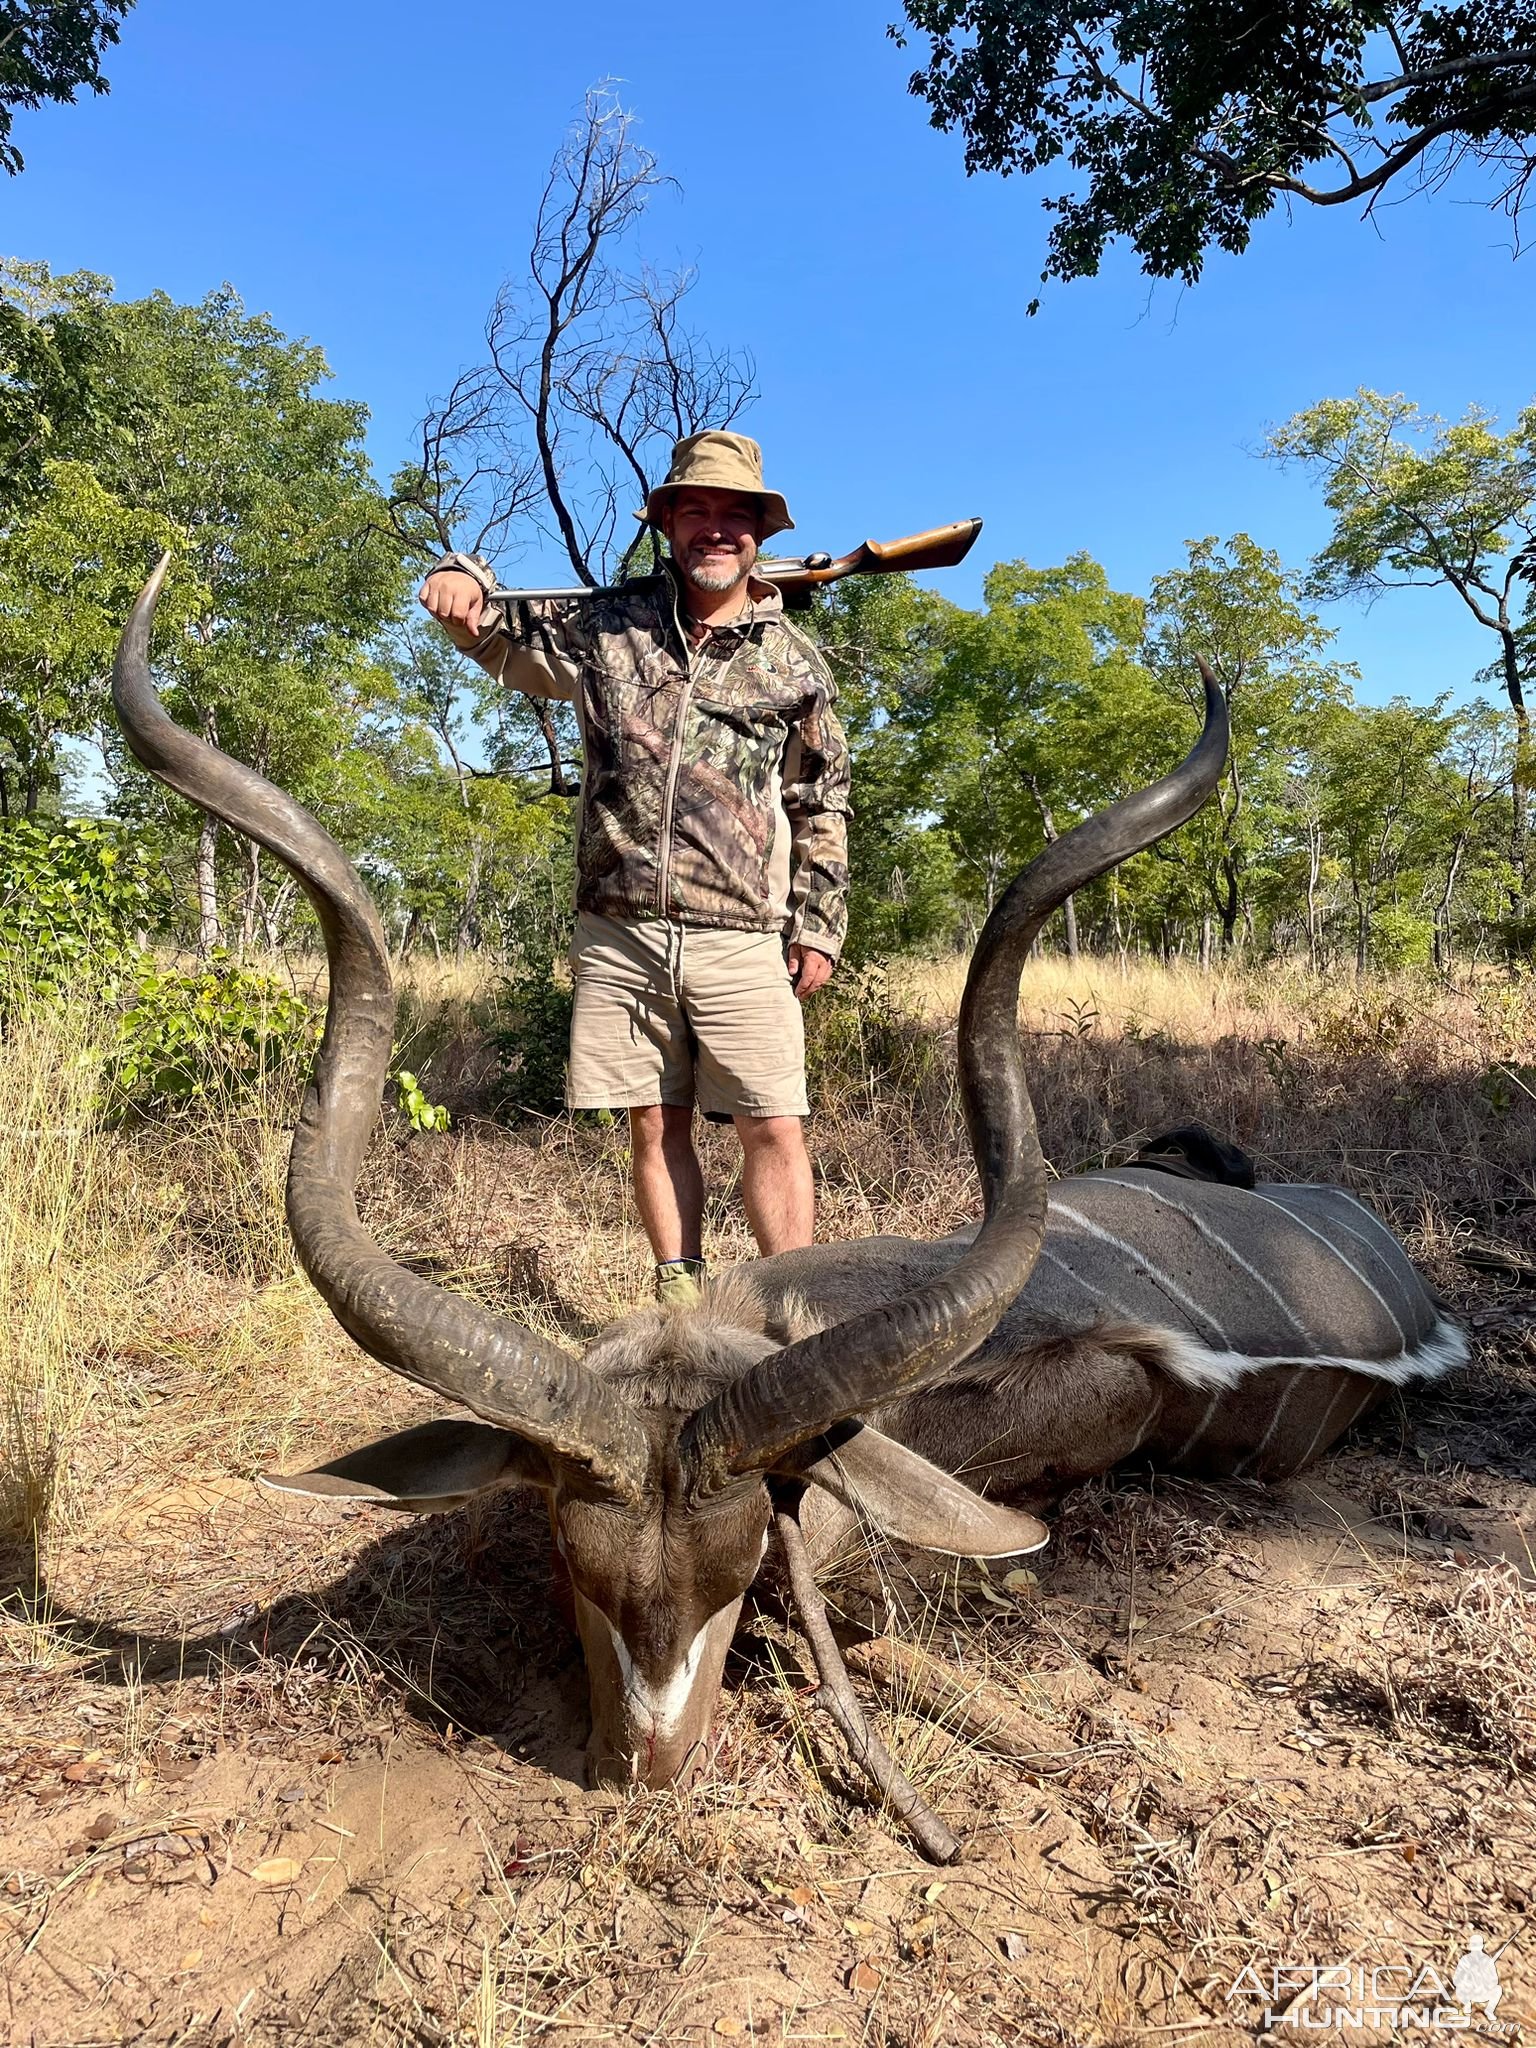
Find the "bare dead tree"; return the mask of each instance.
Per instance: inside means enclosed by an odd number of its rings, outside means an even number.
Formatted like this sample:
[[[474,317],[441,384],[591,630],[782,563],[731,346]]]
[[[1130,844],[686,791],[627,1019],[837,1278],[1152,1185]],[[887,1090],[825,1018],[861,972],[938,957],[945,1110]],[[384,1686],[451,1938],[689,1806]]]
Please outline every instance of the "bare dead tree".
[[[445,552],[491,553],[502,545],[520,520],[534,513],[539,501],[540,480],[537,462],[520,446],[501,382],[485,365],[462,372],[443,399],[432,404],[418,428],[419,453],[397,474],[389,504],[394,535],[425,563]]]
[[[691,268],[660,272],[640,261],[633,235],[654,195],[676,187],[636,139],[636,120],[606,83],[593,87],[554,157],[538,204],[525,270],[499,289],[485,326],[488,360],[464,372],[421,424],[419,457],[398,477],[393,504],[397,530],[425,556],[454,549],[487,554],[543,541],[559,546],[579,580],[594,584],[644,565],[649,535],[628,517],[665,469],[672,442],[690,433],[735,422],[755,396],[754,367],[747,353],[702,341],[684,323],[684,304],[697,278]],[[527,708],[547,755],[551,790],[566,792],[565,762],[575,748],[568,713],[545,700],[528,700]]]

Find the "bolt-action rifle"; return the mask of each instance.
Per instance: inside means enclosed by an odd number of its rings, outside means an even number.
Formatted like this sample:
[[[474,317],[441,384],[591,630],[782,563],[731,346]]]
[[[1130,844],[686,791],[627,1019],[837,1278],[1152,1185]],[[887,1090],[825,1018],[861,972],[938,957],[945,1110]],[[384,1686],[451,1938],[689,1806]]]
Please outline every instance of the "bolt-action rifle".
[[[852,575],[894,573],[955,566],[964,559],[981,530],[983,521],[977,517],[888,542],[867,540],[847,555],[837,557],[818,552],[799,558],[761,558],[754,564],[753,575],[777,587],[787,609],[808,609],[815,589]],[[606,595],[621,589],[623,585],[598,587],[578,586],[524,590],[496,588],[489,592],[487,602]]]

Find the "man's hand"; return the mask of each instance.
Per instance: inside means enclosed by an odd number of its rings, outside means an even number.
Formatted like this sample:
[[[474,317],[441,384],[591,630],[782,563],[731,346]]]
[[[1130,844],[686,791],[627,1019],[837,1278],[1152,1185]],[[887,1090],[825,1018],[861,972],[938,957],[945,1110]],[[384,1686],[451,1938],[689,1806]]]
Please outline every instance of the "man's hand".
[[[449,570],[429,575],[419,593],[419,600],[432,616],[454,636],[479,637],[484,599],[482,588],[475,578],[461,571]]]
[[[834,962],[828,955],[798,943],[791,943],[787,950],[787,964],[795,994],[802,1002],[826,983],[833,972]]]

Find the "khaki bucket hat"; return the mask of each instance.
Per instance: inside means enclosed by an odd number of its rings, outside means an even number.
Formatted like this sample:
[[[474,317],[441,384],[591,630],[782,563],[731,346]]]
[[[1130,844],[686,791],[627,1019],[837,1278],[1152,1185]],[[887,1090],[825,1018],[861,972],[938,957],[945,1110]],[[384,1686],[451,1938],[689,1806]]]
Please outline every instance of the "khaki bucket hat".
[[[665,480],[651,490],[645,507],[635,518],[657,522],[664,494],[686,488],[710,488],[755,497],[763,501],[764,519],[760,539],[795,526],[782,495],[763,485],[761,446],[748,436],[721,430],[708,430],[680,439],[673,448],[671,466]]]

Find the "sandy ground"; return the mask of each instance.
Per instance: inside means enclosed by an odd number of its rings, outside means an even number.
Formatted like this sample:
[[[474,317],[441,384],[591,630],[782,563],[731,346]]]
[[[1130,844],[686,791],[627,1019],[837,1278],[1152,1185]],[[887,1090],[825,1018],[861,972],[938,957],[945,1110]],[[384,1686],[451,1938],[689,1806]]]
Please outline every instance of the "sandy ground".
[[[844,1641],[899,1639],[1004,1688],[1038,1739],[1023,1761],[859,1678],[897,1757],[967,1845],[961,1864],[937,1871],[868,1802],[816,1697],[803,1642],[766,1584],[731,1656],[715,1753],[687,1794],[621,1797],[584,1788],[585,1685],[576,1645],[551,1596],[547,1523],[532,1495],[428,1523],[260,1494],[256,1470],[306,1464],[432,1412],[422,1396],[350,1352],[282,1264],[277,1134],[238,1130],[202,1180],[177,1133],[147,1133],[113,1169],[144,1214],[171,1213],[106,1358],[44,1582],[23,1562],[0,1609],[0,2041],[8,2048],[79,2048],[100,2043],[419,2044],[833,2042],[883,2048],[1437,2038],[1411,2022],[1346,2025],[1360,1970],[1384,2000],[1449,1977],[1475,1934],[1498,1961],[1505,1997],[1474,2039],[1536,2039],[1536,1293],[1536,1134],[1524,1102],[1532,1039],[1524,994],[1497,987],[1430,1026],[1395,996],[1315,995],[1310,1023],[1279,986],[1231,992],[1148,981],[1043,990],[1034,1049],[1048,1153],[1065,1172],[1199,1109],[1279,1174],[1343,1179],[1386,1215],[1473,1321],[1475,1365],[1436,1392],[1394,1401],[1304,1478],[1277,1492],[1117,1476],[1068,1497],[1032,1581],[870,1549],[831,1581]],[[613,1133],[549,1126],[538,1142],[464,1124],[447,1140],[380,1148],[365,1179],[364,1215],[398,1256],[578,1342],[644,1284]],[[876,988],[835,1050],[841,1093],[824,1082],[816,1135],[825,1234],[950,1229],[975,1203],[941,1036],[883,1020]],[[709,1155],[716,1257],[745,1250],[727,1149]],[[1459,1253],[1493,1243],[1505,1268],[1473,1279]]]
[[[1234,1983],[1295,1986],[1282,1964],[1435,1966],[1447,1980],[1472,1931],[1502,1960],[1501,2039],[1536,2033],[1533,1600],[1536,1535],[1536,1337],[1520,1309],[1483,1310],[1479,1366],[1439,1396],[1403,1404],[1282,1493],[1127,1480],[1082,1489],[1067,1502],[1036,1587],[874,1551],[837,1582],[846,1638],[890,1632],[1008,1686],[1041,1729],[1042,1761],[1014,1763],[894,1705],[883,1724],[928,1795],[968,1842],[959,1867],[932,1869],[852,1786],[781,1612],[765,1597],[733,1655],[716,1755],[688,1795],[619,1797],[583,1789],[584,1683],[577,1651],[550,1598],[546,1526],[531,1496],[496,1514],[403,1524],[374,1510],[274,1502],[240,1479],[202,1478],[134,1490],[7,1632],[0,1759],[0,1935],[7,2044],[639,2041],[757,2040],[927,2044],[1254,2040],[1266,2005]],[[348,1397],[356,1425],[373,1430],[423,1412],[408,1391],[368,1380]]]

